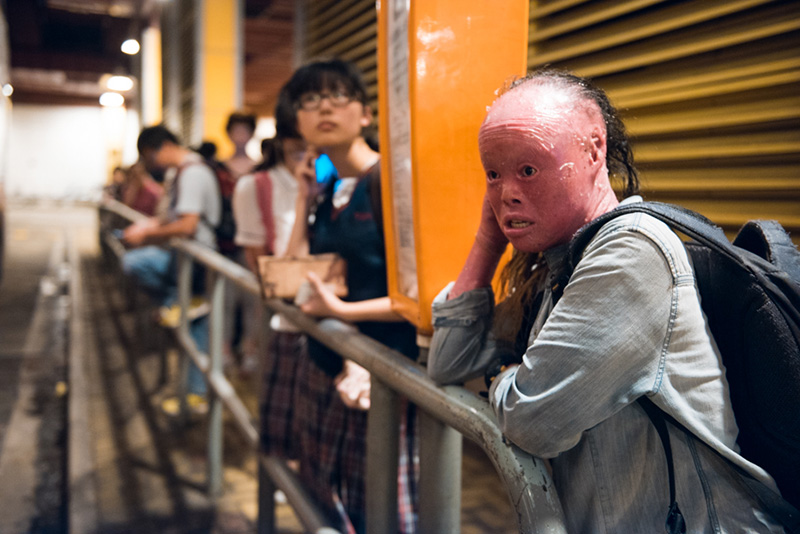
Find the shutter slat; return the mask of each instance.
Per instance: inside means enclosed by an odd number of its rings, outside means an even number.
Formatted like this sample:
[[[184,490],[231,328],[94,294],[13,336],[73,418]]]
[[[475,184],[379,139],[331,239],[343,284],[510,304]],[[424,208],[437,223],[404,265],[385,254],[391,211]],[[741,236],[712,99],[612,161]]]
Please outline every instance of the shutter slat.
[[[645,39],[659,37],[658,46],[672,48],[671,44],[682,39],[664,35],[670,32],[684,28],[689,28],[686,41],[693,42],[693,33],[698,32],[705,33],[709,41],[720,41],[702,29],[690,28],[698,24],[769,2],[769,0],[704,0],[691,2],[687,5],[678,5],[647,13],[634,21],[627,19],[554,40],[547,48],[550,52],[541,49],[534,44],[529,50],[529,65],[536,66],[557,62]],[[776,25],[786,18],[786,9],[778,7],[773,10]],[[654,54],[658,51],[655,46],[651,46],[650,54]],[[789,24],[785,32],[797,27],[793,24]],[[572,67],[577,71],[584,72],[578,67]],[[597,75],[593,73],[584,75]]]
[[[337,29],[321,33],[319,37],[314,40],[313,46],[308,47],[311,50],[316,50],[333,47],[346,38],[356,32],[369,25],[370,21],[374,21],[375,18],[374,13],[368,11],[363,13],[359,13],[352,18],[348,18],[343,24],[340,22]],[[357,8],[362,6],[354,6]]]
[[[621,3],[615,0],[610,2],[592,2],[583,13],[575,15],[571,13],[564,17],[564,21],[543,20],[541,16],[531,20],[529,43],[536,43],[582,28],[593,25],[628,14],[642,8],[663,2],[666,0],[640,0]],[[602,5],[601,10],[597,5]]]
[[[680,93],[695,90],[702,86],[718,86],[724,93],[728,84],[749,78],[757,78],[800,69],[800,58],[793,47],[797,47],[797,39],[775,39],[775,46],[758,55],[753,55],[751,46],[736,47],[723,54],[717,52],[693,57],[683,61],[672,62],[617,76],[607,80],[603,85],[617,106],[622,108],[651,105],[664,101],[687,99]],[[676,69],[681,72],[682,76],[675,76]]]
[[[336,57],[354,63],[361,72],[367,88],[367,98],[377,122],[377,14],[375,0],[337,0],[319,1],[306,0],[307,10],[303,56],[306,60],[317,57]]]
[[[660,139],[656,147],[648,142],[636,146],[636,159],[639,164],[652,164],[658,162],[667,162],[697,160],[739,158],[755,156],[768,156],[800,154],[800,130],[789,130],[771,131],[733,135],[723,135],[704,137],[690,137],[682,136],[676,139]]]
[[[684,109],[686,107],[679,105],[647,112],[639,110],[636,116],[628,119],[627,125],[632,135],[636,136],[657,135],[713,128],[739,127],[800,118],[800,88],[795,86],[796,95],[789,94],[785,96],[775,97],[765,101],[755,101],[735,102]]]
[[[530,15],[531,19],[543,17],[561,11],[589,2],[591,0],[558,0],[550,2],[542,1],[538,2],[534,0],[531,4]]]

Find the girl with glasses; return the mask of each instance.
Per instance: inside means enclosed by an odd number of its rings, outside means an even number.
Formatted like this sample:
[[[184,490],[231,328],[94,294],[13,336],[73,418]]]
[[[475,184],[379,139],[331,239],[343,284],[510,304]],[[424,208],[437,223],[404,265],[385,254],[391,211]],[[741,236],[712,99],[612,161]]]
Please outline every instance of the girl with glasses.
[[[297,221],[290,244],[291,254],[336,253],[343,258],[348,294],[340,300],[320,278],[310,273],[311,296],[300,306],[304,312],[319,317],[332,328],[354,329],[412,358],[418,354],[415,329],[392,310],[387,288],[385,250],[380,207],[380,156],[366,134],[373,120],[364,82],[355,66],[340,60],[314,62],[299,69],[286,85],[286,92],[294,104],[297,129],[310,147],[305,161],[294,175],[298,178]],[[368,371],[310,339],[308,345],[310,359],[298,369],[296,409],[301,453],[301,476],[326,509],[341,520],[343,532],[363,533],[365,529],[365,443],[370,380]],[[408,404],[401,428],[400,472],[398,481],[399,531],[405,533],[415,532],[415,472],[414,407]],[[319,184],[314,162],[320,154],[326,154],[338,172],[334,178]]]

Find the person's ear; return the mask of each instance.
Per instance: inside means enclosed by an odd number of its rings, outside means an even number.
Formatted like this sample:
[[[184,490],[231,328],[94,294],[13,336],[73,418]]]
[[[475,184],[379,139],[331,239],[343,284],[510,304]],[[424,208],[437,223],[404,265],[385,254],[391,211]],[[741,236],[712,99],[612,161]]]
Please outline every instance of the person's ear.
[[[598,163],[603,163],[606,161],[607,147],[606,133],[604,129],[595,128],[592,132],[590,139],[589,154],[592,165],[596,165]]]
[[[371,125],[373,118],[371,107],[367,104],[363,104],[363,112],[362,116],[360,120],[360,124],[363,129]]]

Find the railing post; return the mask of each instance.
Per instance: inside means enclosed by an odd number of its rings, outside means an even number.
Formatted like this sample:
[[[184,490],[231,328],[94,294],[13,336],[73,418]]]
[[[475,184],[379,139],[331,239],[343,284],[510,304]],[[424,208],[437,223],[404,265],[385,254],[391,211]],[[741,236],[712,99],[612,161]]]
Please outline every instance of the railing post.
[[[462,447],[462,435],[458,432],[420,409],[418,413],[419,417],[420,454],[419,509],[419,531],[423,533],[430,532],[456,534],[460,533],[461,489]]]
[[[276,485],[261,461],[259,459],[258,466],[258,503],[257,534],[274,534],[276,529],[275,518],[275,497]],[[271,312],[260,303],[261,309],[260,326],[258,334],[258,354],[263,356],[267,354],[271,336],[275,334],[270,329]],[[261,457],[261,442],[256,445],[257,456]],[[262,389],[265,385],[262,379],[259,383]],[[259,367],[270,364],[270,362],[264,362]],[[262,395],[266,392],[261,391]]]
[[[399,406],[397,394],[373,375],[371,381],[371,403],[368,415],[366,475],[366,486],[366,533],[396,533],[398,525],[398,511],[397,504],[398,482]]]
[[[275,499],[274,495],[277,488],[260,460],[258,461],[258,505],[257,534],[274,534],[275,530]]]
[[[187,314],[190,305],[192,280],[192,270],[193,260],[185,253],[173,249],[173,253],[177,254],[177,287],[178,291],[177,302],[180,308],[180,318],[177,331],[183,336],[189,336],[189,325]],[[189,369],[189,355],[182,346],[179,350],[180,367],[180,378],[178,382],[177,392],[179,401],[179,422],[183,425],[187,424],[188,412],[186,400],[187,392],[187,380]]]
[[[208,423],[208,491],[211,496],[216,497],[221,494],[222,486],[223,425],[222,401],[214,389],[209,387],[207,393],[209,406]],[[210,359],[209,378],[213,375],[221,375],[223,371],[223,345],[226,278],[215,272],[212,277],[213,281],[213,287],[211,295],[211,310],[209,327],[210,331],[209,347]]]

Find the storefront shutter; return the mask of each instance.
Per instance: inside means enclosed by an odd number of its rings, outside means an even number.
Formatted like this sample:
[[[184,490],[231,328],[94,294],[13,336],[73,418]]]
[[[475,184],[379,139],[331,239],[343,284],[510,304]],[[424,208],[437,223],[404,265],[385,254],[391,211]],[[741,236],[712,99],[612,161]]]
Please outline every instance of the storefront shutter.
[[[306,2],[305,13],[305,29],[304,56],[306,60],[335,57],[350,61],[358,66],[368,87],[368,95],[373,112],[377,112],[377,14],[375,0],[315,0]]]

